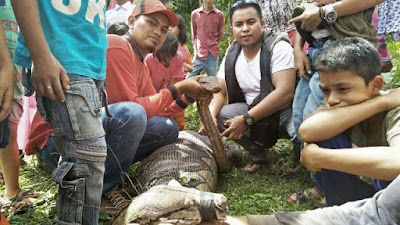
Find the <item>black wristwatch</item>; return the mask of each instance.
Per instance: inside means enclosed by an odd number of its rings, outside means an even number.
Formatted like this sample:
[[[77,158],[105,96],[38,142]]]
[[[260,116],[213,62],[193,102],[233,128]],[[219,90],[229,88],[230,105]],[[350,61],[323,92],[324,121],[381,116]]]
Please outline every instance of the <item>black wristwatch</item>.
[[[255,118],[247,113],[246,113],[243,115],[245,124],[249,126],[253,124],[255,119],[253,119]]]

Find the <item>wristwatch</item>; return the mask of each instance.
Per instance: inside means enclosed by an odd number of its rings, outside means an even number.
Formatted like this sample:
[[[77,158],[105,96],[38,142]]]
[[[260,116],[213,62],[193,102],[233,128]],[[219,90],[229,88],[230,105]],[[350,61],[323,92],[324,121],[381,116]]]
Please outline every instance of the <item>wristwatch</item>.
[[[253,119],[255,118],[247,113],[246,113],[243,115],[245,124],[249,126],[253,124],[255,119]]]
[[[337,13],[333,7],[332,4],[328,4],[328,5],[323,6],[323,8],[325,12],[325,18],[324,16],[325,21],[329,24],[332,24],[336,22],[337,18]]]

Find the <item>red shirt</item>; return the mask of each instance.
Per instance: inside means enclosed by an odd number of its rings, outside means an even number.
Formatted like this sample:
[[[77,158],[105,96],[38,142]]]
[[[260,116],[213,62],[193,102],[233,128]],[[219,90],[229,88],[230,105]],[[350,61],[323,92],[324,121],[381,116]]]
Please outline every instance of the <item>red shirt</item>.
[[[134,52],[130,44],[123,37],[115,35],[108,35],[107,66],[107,71],[106,86],[109,102],[111,104],[123,101],[130,101],[135,102],[143,106],[146,111],[148,118],[158,115],[171,117],[184,110],[173,101],[171,92],[167,89],[162,89],[158,94],[154,88],[147,67]],[[32,127],[28,142],[25,150],[28,155],[35,153],[35,148],[43,149],[48,140],[48,138],[54,134],[51,124],[44,121],[37,111],[32,123]]]
[[[107,35],[108,41],[108,47],[106,55],[107,59],[107,65],[106,90],[108,94],[108,99],[110,104],[123,101],[128,101],[135,102],[143,106],[147,114],[147,118],[150,118],[156,115],[172,117],[178,112],[184,111],[173,100],[171,92],[167,89],[162,89],[157,93],[151,80],[147,66],[142,62],[137,54],[133,50],[129,42],[124,37],[115,35]]]
[[[25,151],[27,155],[35,154],[35,148],[43,149],[47,142],[49,137],[53,135],[54,133],[50,123],[45,122],[41,116],[40,115],[38,111],[37,111],[32,122],[30,135],[29,136],[29,140],[25,148]]]
[[[148,54],[145,58],[145,62],[149,70],[151,79],[154,87],[156,91],[158,91],[169,86],[171,79],[175,79],[179,82],[185,78],[184,73],[184,65],[185,61],[181,53],[179,51],[171,61],[169,67],[165,67],[153,54]]]
[[[202,60],[206,60],[209,53],[210,52],[214,58],[218,58],[220,47],[219,43],[223,38],[224,31],[225,29],[224,14],[214,6],[210,12],[206,13],[202,6],[192,12],[191,16],[192,42],[194,47],[195,53],[195,57]]]

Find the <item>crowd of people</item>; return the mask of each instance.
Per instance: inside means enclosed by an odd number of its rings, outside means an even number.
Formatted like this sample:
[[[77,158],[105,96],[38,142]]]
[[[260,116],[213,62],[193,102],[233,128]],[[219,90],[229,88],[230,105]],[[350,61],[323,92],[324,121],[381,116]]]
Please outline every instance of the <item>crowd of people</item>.
[[[123,181],[133,164],[144,159],[159,148],[174,142],[185,125],[184,109],[195,101],[207,101],[213,120],[223,136],[240,144],[248,151],[251,161],[241,169],[246,173],[255,173],[263,166],[272,163],[275,156],[270,149],[280,137],[290,139],[293,145],[292,158],[307,167],[315,184],[311,189],[298,190],[286,200],[291,203],[317,196],[322,198],[321,206],[330,206],[321,210],[289,213],[281,212],[266,216],[227,217],[227,224],[400,224],[400,196],[395,192],[399,187],[400,93],[397,89],[383,93],[384,82],[381,73],[390,71],[392,66],[385,42],[385,35],[389,34],[399,42],[400,14],[387,14],[387,10],[400,11],[400,5],[395,1],[385,0],[319,0],[299,5],[293,0],[236,0],[230,6],[226,23],[224,12],[216,8],[214,0],[203,0],[202,5],[191,13],[191,39],[194,52],[190,52],[187,44],[187,27],[182,16],[174,12],[173,0],[143,0],[137,3],[127,0],[110,1],[106,12],[106,1],[34,1],[0,0],[0,81],[0,162],[5,193],[0,202],[2,208],[18,212],[28,206],[39,194],[21,188],[18,182],[19,150],[16,140],[18,122],[22,115],[22,79],[26,90],[34,90],[38,109],[33,120],[28,142],[25,148],[26,155],[35,154],[49,169],[58,187],[56,223],[61,224],[98,224],[100,212],[113,214],[127,207],[131,199],[123,190]],[[217,77],[221,92],[213,94],[203,88],[198,81],[204,75]],[[220,43],[225,33],[225,25],[229,24],[233,41],[223,55]],[[207,130],[201,125],[199,132],[206,135]],[[380,4],[379,16],[374,8]],[[32,95],[32,91],[25,91],[25,95]]]

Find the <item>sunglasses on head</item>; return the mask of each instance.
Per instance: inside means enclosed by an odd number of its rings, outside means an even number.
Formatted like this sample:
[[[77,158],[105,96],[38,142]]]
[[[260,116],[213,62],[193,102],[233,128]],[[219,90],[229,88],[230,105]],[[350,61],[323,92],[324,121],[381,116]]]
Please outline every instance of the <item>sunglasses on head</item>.
[[[231,9],[235,9],[237,7],[242,4],[252,4],[259,5],[257,1],[255,0],[240,0],[236,1],[236,2],[232,4]]]

